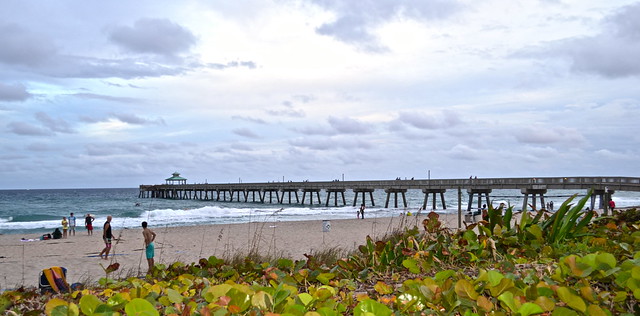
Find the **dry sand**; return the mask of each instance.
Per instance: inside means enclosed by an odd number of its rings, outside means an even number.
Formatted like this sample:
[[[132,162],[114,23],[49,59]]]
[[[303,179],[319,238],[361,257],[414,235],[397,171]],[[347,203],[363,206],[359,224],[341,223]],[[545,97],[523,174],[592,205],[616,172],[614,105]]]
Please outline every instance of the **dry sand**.
[[[390,218],[378,218],[335,220],[330,221],[330,230],[323,233],[323,221],[269,222],[178,227],[154,227],[152,222],[149,227],[156,232],[155,249],[155,263],[168,264],[177,261],[189,263],[214,255],[220,258],[231,258],[237,255],[243,255],[252,250],[258,250],[260,254],[275,257],[285,257],[293,259],[304,259],[304,254],[312,254],[327,249],[336,248],[351,250],[364,243],[368,235],[374,238],[379,238],[403,226],[421,226],[421,221],[426,217],[422,216],[402,216]],[[88,236],[84,227],[80,227],[74,236],[70,236],[64,239],[37,241],[22,241],[21,238],[36,239],[41,235],[0,235],[0,290],[15,288],[22,286],[37,286],[40,272],[44,269],[53,266],[61,266],[68,269],[67,278],[70,283],[79,282],[84,283],[95,282],[105,275],[103,268],[114,262],[119,262],[120,270],[110,276],[114,278],[145,274],[148,266],[143,251],[144,246],[141,229],[120,229],[113,225],[114,236],[119,237],[120,241],[114,241],[111,255],[107,261],[97,256],[104,247],[101,230],[95,230],[93,236]],[[457,215],[440,216],[441,221],[448,227],[455,228],[458,223]],[[97,223],[99,228],[103,223]]]

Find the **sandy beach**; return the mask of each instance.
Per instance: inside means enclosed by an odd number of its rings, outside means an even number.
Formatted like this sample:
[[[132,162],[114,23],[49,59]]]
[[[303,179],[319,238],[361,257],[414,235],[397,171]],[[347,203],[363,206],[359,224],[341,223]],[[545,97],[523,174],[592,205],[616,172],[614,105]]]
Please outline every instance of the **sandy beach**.
[[[402,227],[417,225],[421,228],[421,221],[426,217],[422,216],[401,216],[397,217],[335,220],[329,220],[330,227],[327,232],[322,220],[286,222],[263,222],[236,224],[179,227],[154,227],[152,222],[149,227],[156,232],[155,251],[155,262],[167,264],[177,261],[189,263],[214,255],[220,258],[229,258],[256,250],[263,255],[296,259],[304,259],[304,254],[311,254],[327,249],[336,248],[351,250],[364,243],[367,235],[378,238],[390,233]],[[70,236],[65,239],[28,241],[20,239],[38,239],[41,235],[0,235],[0,289],[9,289],[21,286],[37,286],[40,270],[53,266],[61,266],[68,269],[67,276],[70,283],[78,282],[85,283],[95,282],[105,275],[103,268],[114,262],[120,263],[120,269],[111,277],[142,275],[147,272],[147,263],[143,251],[144,246],[141,229],[121,229],[114,224],[113,228],[114,234],[120,241],[114,241],[109,260],[99,259],[98,254],[104,247],[101,230],[95,230],[93,236],[88,236],[84,227],[79,227],[75,236]],[[453,228],[457,227],[458,219],[457,215],[443,215],[440,220],[448,227]],[[103,223],[97,223],[96,227],[101,227]]]

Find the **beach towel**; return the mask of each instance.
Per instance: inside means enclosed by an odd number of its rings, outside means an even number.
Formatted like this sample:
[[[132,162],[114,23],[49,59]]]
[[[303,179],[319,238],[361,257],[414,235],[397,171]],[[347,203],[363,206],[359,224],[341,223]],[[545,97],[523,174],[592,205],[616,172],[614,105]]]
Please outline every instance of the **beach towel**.
[[[67,269],[63,267],[53,267],[42,270],[40,277],[39,288],[40,286],[41,293],[52,292],[69,292],[69,286],[66,280],[66,275]]]

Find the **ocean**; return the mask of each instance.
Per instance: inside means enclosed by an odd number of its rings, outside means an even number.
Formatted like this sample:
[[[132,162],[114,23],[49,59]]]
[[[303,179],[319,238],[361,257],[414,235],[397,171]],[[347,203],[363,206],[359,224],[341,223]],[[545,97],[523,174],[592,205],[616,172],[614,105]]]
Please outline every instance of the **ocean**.
[[[345,193],[347,206],[325,206],[326,193],[321,192],[321,204],[307,205],[293,204],[277,204],[249,202],[235,202],[138,198],[138,188],[111,189],[54,189],[32,190],[0,190],[0,234],[18,234],[49,233],[61,225],[62,217],[74,212],[77,219],[78,232],[84,232],[84,217],[88,212],[96,218],[94,225],[99,230],[109,214],[113,217],[113,225],[118,228],[139,227],[142,221],[147,221],[151,227],[181,226],[276,221],[325,220],[355,218],[357,206],[352,206],[354,194],[349,191]],[[392,194],[388,208],[384,208],[386,193],[378,189],[374,194],[375,207],[371,205],[367,194],[366,217],[392,217],[408,211],[416,213],[422,205],[425,195],[419,190],[410,190],[406,195],[408,208],[402,207],[402,198],[399,194],[398,208],[391,207],[396,203]],[[518,190],[494,190],[490,196],[495,207],[502,203],[513,205],[515,210],[522,209],[523,197]],[[626,192],[618,191],[612,196],[618,207],[640,206],[640,192]],[[545,198],[546,202],[553,201],[556,209],[572,194],[576,194],[580,197],[586,195],[587,191],[550,190]],[[447,209],[443,210],[438,196],[436,213],[458,213],[458,193],[454,189],[445,193]],[[463,212],[467,209],[467,194],[463,191],[461,204]],[[429,195],[428,209],[433,204]],[[332,196],[330,205],[334,202]]]

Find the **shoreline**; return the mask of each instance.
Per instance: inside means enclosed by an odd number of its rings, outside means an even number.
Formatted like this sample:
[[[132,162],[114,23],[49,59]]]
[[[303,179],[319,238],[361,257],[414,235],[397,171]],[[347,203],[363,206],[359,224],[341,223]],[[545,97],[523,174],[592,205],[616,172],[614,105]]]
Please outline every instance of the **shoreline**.
[[[324,220],[267,222],[170,227],[159,227],[149,226],[157,235],[155,242],[155,263],[168,264],[178,261],[188,264],[213,255],[223,260],[254,253],[275,258],[285,257],[295,260],[304,259],[306,254],[310,255],[329,249],[337,249],[346,253],[365,243],[367,235],[377,239],[405,227],[417,226],[422,229],[421,221],[426,217],[426,213],[419,216],[407,216],[330,220],[328,231]],[[21,235],[0,235],[0,290],[32,286],[37,287],[40,273],[43,269],[55,266],[67,267],[67,279],[69,283],[93,283],[105,275],[103,268],[117,261],[120,265],[119,270],[111,274],[111,278],[144,275],[148,268],[144,252],[144,245],[141,228],[120,228],[114,225],[113,233],[119,240],[114,240],[109,260],[102,260],[97,256],[104,247],[101,231],[95,231],[91,237],[83,230],[64,239],[21,241]],[[440,219],[446,227],[457,228],[457,215],[440,215]],[[36,234],[24,237],[39,238]]]

